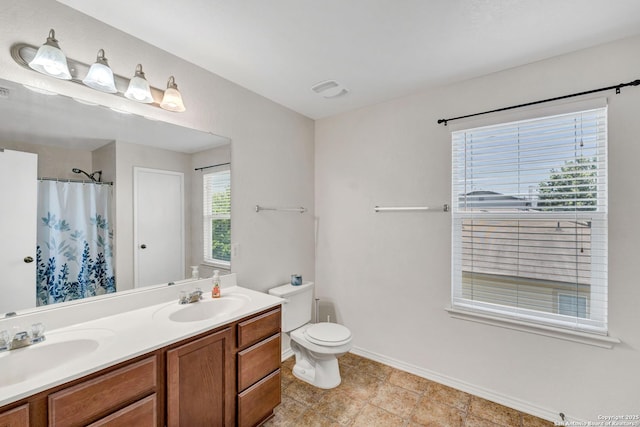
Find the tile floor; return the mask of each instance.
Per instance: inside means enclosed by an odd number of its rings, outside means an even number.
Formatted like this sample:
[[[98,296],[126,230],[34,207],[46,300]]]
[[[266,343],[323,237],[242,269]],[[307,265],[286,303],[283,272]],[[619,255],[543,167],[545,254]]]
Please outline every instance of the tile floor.
[[[401,426],[414,427],[547,427],[555,424],[457,390],[353,354],[347,353],[339,359],[342,382],[337,388],[330,390],[318,389],[294,377],[291,372],[294,362],[293,356],[282,363],[282,403],[275,409],[275,416],[264,425],[268,427],[290,426],[295,427],[313,426],[322,427],[326,426],[389,427]]]

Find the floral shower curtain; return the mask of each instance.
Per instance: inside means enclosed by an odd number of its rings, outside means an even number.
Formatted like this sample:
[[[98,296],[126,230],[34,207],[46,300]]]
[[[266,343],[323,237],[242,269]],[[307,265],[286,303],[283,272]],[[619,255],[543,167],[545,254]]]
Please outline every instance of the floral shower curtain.
[[[38,185],[37,271],[37,306],[115,292],[115,278],[112,264],[113,260],[113,234],[111,218],[112,185],[85,183],[48,181],[42,180]]]

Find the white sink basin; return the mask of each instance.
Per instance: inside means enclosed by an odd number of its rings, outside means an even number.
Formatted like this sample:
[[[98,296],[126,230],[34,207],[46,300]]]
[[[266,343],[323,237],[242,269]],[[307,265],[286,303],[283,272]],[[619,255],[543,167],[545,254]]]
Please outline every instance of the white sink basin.
[[[0,386],[8,386],[36,378],[41,375],[53,370],[59,370],[96,351],[107,343],[115,335],[112,331],[105,329],[84,329],[71,331],[45,333],[45,341],[18,349],[0,353]]]
[[[220,320],[224,317],[229,317],[244,307],[247,303],[251,301],[250,297],[242,294],[231,294],[229,295],[224,295],[220,298],[214,299],[210,297],[206,297],[202,300],[194,303],[181,305],[176,302],[166,306],[160,309],[153,314],[154,318],[167,318],[171,321],[178,322],[197,322],[207,320]]]

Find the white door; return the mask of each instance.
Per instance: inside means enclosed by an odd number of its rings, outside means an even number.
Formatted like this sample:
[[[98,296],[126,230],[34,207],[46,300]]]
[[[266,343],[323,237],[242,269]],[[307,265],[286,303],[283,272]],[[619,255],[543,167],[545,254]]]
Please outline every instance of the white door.
[[[134,286],[139,287],[164,283],[184,279],[185,274],[184,235],[184,173],[154,169],[134,167]]]
[[[36,245],[37,187],[37,154],[0,149],[0,275],[0,317],[8,312],[36,307]]]

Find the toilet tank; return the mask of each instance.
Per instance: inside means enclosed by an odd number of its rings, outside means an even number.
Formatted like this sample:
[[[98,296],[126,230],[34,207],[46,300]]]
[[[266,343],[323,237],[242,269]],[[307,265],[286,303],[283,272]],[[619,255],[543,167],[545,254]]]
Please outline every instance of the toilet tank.
[[[302,285],[296,286],[289,284],[279,286],[269,290],[269,294],[285,299],[286,301],[282,306],[282,332],[289,332],[311,321],[313,290],[314,286],[313,282],[304,282]]]

